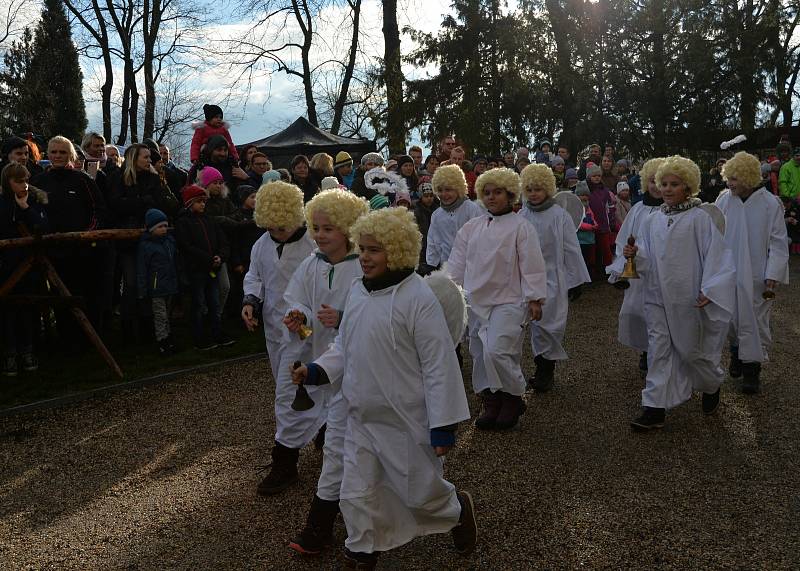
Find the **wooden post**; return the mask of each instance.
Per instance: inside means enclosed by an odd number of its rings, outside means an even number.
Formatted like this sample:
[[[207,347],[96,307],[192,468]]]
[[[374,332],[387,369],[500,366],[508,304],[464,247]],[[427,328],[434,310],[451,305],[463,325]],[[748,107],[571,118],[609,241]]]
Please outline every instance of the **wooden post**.
[[[81,308],[73,306],[69,309],[91,342],[118,378],[123,378],[123,374],[121,369],[98,335],[91,323]],[[47,258],[41,256],[38,261],[45,269],[48,279],[55,289],[65,297],[71,297],[70,292],[60,278],[52,264]]]
[[[34,266],[35,257],[32,255],[27,258],[16,268],[12,274],[0,287],[0,297],[4,296],[10,293],[17,284],[28,272]]]

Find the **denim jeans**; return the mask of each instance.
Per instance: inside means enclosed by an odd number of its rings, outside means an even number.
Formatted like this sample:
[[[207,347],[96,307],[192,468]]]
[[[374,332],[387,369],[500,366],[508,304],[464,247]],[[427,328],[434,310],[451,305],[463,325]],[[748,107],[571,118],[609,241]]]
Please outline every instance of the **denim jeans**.
[[[219,308],[219,276],[212,277],[210,272],[194,272],[189,275],[192,299],[191,312],[193,337],[195,344],[201,343],[205,338],[203,334],[203,322],[204,308],[207,308],[207,316],[211,323],[211,335],[214,340],[218,340],[221,336],[221,322]]]

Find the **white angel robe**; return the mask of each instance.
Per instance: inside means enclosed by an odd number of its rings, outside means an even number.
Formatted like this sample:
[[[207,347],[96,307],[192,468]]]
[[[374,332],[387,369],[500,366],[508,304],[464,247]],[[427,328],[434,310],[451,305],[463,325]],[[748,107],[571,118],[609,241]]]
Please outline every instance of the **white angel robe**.
[[[276,439],[280,442],[292,441],[298,444],[294,448],[303,446],[312,440],[323,424],[327,423],[322,470],[318,483],[318,497],[331,501],[338,500],[343,468],[342,459],[347,410],[340,391],[335,391],[329,386],[308,386],[307,390],[315,405],[311,410],[298,412],[290,409],[297,388],[292,384],[290,370],[294,361],[308,362],[322,355],[334,341],[340,329],[325,327],[315,316],[323,303],[343,313],[352,284],[363,275],[357,254],[351,254],[344,260],[334,265],[330,264],[322,253],[316,252],[313,256],[306,258],[294,273],[286,290],[285,299],[289,310],[300,310],[314,333],[303,342],[296,334],[290,334],[289,347],[284,353],[276,387],[276,417],[283,417]]]
[[[473,359],[472,382],[476,394],[488,388],[491,392],[502,391],[517,396],[524,395],[526,384],[521,368],[521,341],[528,315],[527,301],[547,299],[547,273],[537,234],[522,217],[511,213],[499,216],[486,214],[467,222],[457,234],[446,270],[451,279],[464,288],[469,308],[470,353]]]
[[[427,236],[426,262],[431,266],[439,267],[448,260],[456,234],[466,222],[485,213],[479,204],[467,199],[457,208],[450,213],[440,207],[433,212]]]
[[[547,302],[542,308],[542,317],[540,321],[531,322],[531,344],[534,357],[540,355],[547,360],[567,360],[568,356],[562,344],[566,328],[569,304],[568,297],[568,290],[591,281],[577,238],[575,224],[569,214],[557,203],[544,210],[536,212],[525,206],[520,211],[519,215],[531,223],[536,230],[547,272]]]
[[[642,352],[648,352],[648,338],[644,307],[644,279],[631,279],[629,283],[629,288],[625,290],[624,297],[618,319],[618,339],[622,344]],[[609,283],[616,283],[624,270],[626,259],[623,255],[623,250],[629,237],[633,235],[638,245],[647,229],[651,217],[656,213],[660,212],[660,206],[648,206],[641,202],[637,202],[629,211],[617,235],[616,242],[616,256],[613,263],[606,268],[609,278]]]
[[[431,290],[417,274],[412,274],[397,285],[368,293],[361,281],[356,282],[351,290],[335,344],[314,362],[324,369],[335,389],[339,383],[347,406],[347,424],[344,443],[344,473],[340,494],[340,507],[347,529],[346,547],[352,551],[368,553],[392,549],[410,541],[416,536],[450,531],[458,522],[461,508],[453,485],[443,478],[443,465],[430,444],[430,429],[447,426],[466,420],[470,416],[462,378],[442,308]]]
[[[660,211],[653,216],[639,246],[637,257],[637,269],[644,279],[645,310],[648,330],[648,372],[642,396],[642,406],[670,409],[690,399],[693,390],[711,394],[717,390],[725,377],[719,362],[735,303],[735,271],[729,250],[725,246],[723,237],[710,216],[699,206],[687,210],[669,215]],[[694,307],[701,292],[712,302],[703,308]]]
[[[737,346],[739,359],[748,362],[764,362],[768,360],[768,350],[771,344],[770,319],[772,301],[763,299],[762,295],[765,289],[765,280],[772,280],[785,285],[789,280],[788,262],[789,258],[787,231],[784,219],[784,209],[780,200],[762,187],[750,195],[745,202],[727,190],[718,197],[716,204],[725,215],[726,220],[725,241],[733,255],[737,273],[736,286],[736,307],[731,325],[730,338],[732,346]]]
[[[244,280],[244,294],[254,296],[262,301],[262,318],[268,355],[272,372],[276,385],[275,413],[276,421],[276,440],[287,447],[298,448],[297,439],[285,438],[284,417],[281,416],[279,402],[281,394],[279,378],[284,374],[281,369],[283,354],[290,341],[290,334],[282,322],[288,310],[284,295],[291,276],[304,259],[309,257],[316,245],[307,231],[299,240],[283,244],[275,243],[267,232],[256,241],[251,251],[251,263]]]

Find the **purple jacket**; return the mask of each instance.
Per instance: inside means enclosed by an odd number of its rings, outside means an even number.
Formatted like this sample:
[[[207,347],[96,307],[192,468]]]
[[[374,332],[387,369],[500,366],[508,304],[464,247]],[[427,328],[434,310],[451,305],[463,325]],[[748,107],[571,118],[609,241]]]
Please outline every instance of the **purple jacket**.
[[[613,193],[601,183],[594,184],[589,181],[588,185],[591,192],[589,199],[589,205],[595,217],[598,226],[596,233],[601,234],[610,233],[614,225],[615,217],[615,202]]]

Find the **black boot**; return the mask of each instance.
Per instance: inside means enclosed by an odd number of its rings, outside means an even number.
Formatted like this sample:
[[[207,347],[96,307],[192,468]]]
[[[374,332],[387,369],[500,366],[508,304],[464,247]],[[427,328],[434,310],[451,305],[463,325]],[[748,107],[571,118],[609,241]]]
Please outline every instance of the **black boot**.
[[[374,570],[377,564],[379,553],[367,553],[353,552],[344,547],[342,555],[342,570],[367,571]]]
[[[665,416],[665,408],[643,407],[642,414],[631,422],[631,427],[636,431],[642,432],[661,428],[664,426]]]
[[[731,378],[738,378],[742,376],[743,370],[743,366],[742,362],[739,358],[738,353],[738,347],[731,346],[730,351],[731,355],[729,369],[729,374]]]
[[[271,469],[268,475],[258,484],[257,491],[259,495],[269,496],[279,493],[298,480],[297,467],[299,456],[299,449],[294,449],[286,447],[277,442],[276,443],[271,453],[272,459]]]
[[[535,374],[532,380],[531,385],[535,392],[542,393],[549,391],[552,387],[554,382],[554,378],[555,360],[549,360],[541,356],[537,356],[535,359],[537,366]]]
[[[504,392],[498,392],[502,397],[502,403],[500,411],[495,421],[494,428],[497,430],[507,430],[513,428],[518,422],[519,417],[526,411],[526,405],[521,396],[512,395]]]
[[[742,373],[743,377],[742,388],[742,392],[746,394],[757,394],[760,389],[760,379],[761,363],[755,362],[746,362],[742,364]]]
[[[720,387],[713,393],[702,393],[702,410],[705,415],[710,415],[714,414],[717,410],[719,406],[720,400]]]
[[[316,555],[332,543],[334,522],[339,511],[339,502],[323,500],[315,494],[310,509],[305,527],[294,540],[290,542],[289,547],[302,555]]]
[[[496,420],[501,411],[502,403],[502,396],[500,391],[493,393],[487,388],[481,394],[483,405],[483,411],[481,415],[475,422],[476,428],[483,430],[490,430],[494,429]]]

